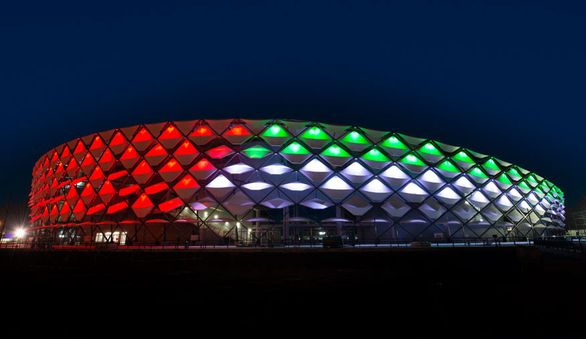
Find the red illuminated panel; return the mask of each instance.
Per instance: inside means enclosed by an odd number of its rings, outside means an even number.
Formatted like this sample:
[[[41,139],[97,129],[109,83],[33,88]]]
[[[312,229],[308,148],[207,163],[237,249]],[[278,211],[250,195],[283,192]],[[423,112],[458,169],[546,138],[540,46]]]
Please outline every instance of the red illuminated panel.
[[[78,162],[80,162],[84,157],[87,153],[87,150],[85,146],[82,142],[83,141],[79,141],[73,152],[73,155]]]
[[[230,148],[224,145],[222,145],[211,149],[206,152],[212,159],[220,159],[225,157],[234,153],[234,151]]]
[[[245,127],[241,125],[237,124],[239,125],[234,125],[231,127],[225,132],[224,131],[223,137],[231,143],[234,144],[240,144],[244,142],[251,134],[249,130]]]
[[[184,205],[183,201],[181,199],[177,198],[173,198],[173,199],[166,201],[162,203],[158,206],[161,211],[164,212],[168,212],[176,209]]]
[[[55,167],[59,161],[60,160],[57,151],[54,151],[52,156],[51,159],[50,164],[51,168],[55,168]]]
[[[91,175],[92,172],[96,165],[96,163],[94,159],[91,155],[92,154],[87,154],[80,166],[84,174],[87,176]]]
[[[43,223],[47,223],[49,220],[49,214],[48,209],[46,206],[41,216],[42,221]]]
[[[154,205],[150,199],[147,194],[142,194],[134,203],[132,206],[132,209],[138,218],[143,218],[149,214],[152,210],[154,207]]]
[[[50,217],[49,215],[51,224],[52,223],[55,223],[56,219],[57,219],[58,213],[57,205],[53,205],[52,209],[51,210]]]
[[[74,206],[79,199],[79,195],[77,192],[76,188],[73,186],[71,186],[66,196],[66,201],[70,204],[68,205]]]
[[[99,204],[91,207],[90,207],[87,212],[87,215],[92,216],[90,215],[95,215],[104,211],[105,209],[105,205],[102,203]]]
[[[105,176],[101,168],[99,166],[97,167],[96,167],[92,174],[89,178],[90,183],[95,187],[99,187],[104,181],[105,180]]]
[[[99,195],[101,199],[105,204],[109,203],[116,193],[116,191],[114,187],[110,181],[106,181],[102,186],[99,191]]]
[[[64,202],[61,208],[60,215],[60,222],[67,222],[72,211],[67,202]]]
[[[132,143],[137,150],[141,152],[145,150],[152,144],[154,140],[152,136],[146,128],[142,127],[132,140]]]
[[[166,148],[170,150],[176,146],[182,139],[183,137],[179,130],[174,126],[170,124],[168,127],[163,130],[162,134],[158,138],[161,143]]]
[[[122,164],[126,169],[130,169],[135,165],[139,158],[139,154],[133,146],[129,146],[124,152],[122,156],[120,157],[120,161]]]
[[[132,174],[137,183],[142,184],[146,183],[152,176],[154,173],[152,169],[149,165],[144,159],[134,170]]]
[[[224,136],[250,136],[251,134],[249,130],[245,127],[241,125],[236,125],[232,127],[224,133]]]
[[[112,153],[108,148],[103,154],[99,161],[99,164],[102,169],[103,170],[107,172],[108,171],[112,168],[115,163],[115,159],[113,154]]]
[[[78,176],[80,168],[79,168],[77,160],[75,158],[71,158],[71,159],[67,167],[67,173],[70,177],[75,178]]]
[[[171,182],[175,180],[183,171],[183,169],[179,163],[174,159],[171,159],[158,171],[162,178],[167,182]]]
[[[136,184],[130,186],[122,188],[119,191],[119,195],[120,197],[124,197],[135,193],[139,191],[140,190],[140,186]]]
[[[113,181],[124,177],[128,175],[128,173],[126,170],[122,170],[110,174],[109,176],[108,174],[107,180]]]
[[[81,198],[83,202],[87,205],[89,205],[93,200],[96,196],[96,194],[91,184],[92,183],[87,183],[83,190],[81,194]]]
[[[204,137],[213,136],[214,133],[212,131],[209,127],[205,126],[199,126],[194,129],[194,130],[190,135],[190,136],[197,137]]]
[[[57,169],[56,169],[54,174],[56,179],[61,179],[65,173],[64,167],[62,162],[57,165]]]
[[[157,144],[153,147],[146,153],[145,158],[150,165],[152,166],[156,166],[160,164],[168,155],[168,154],[164,147],[159,144]]]
[[[197,126],[189,136],[190,139],[197,145],[203,145],[212,140],[215,136],[214,132],[207,126],[203,125],[199,125],[201,126]]]
[[[129,143],[128,142],[128,141],[120,131],[119,131],[114,134],[114,135],[110,141],[109,146],[110,144],[110,148],[114,153],[115,154],[119,154],[123,152],[127,147]]]
[[[174,153],[174,157],[183,165],[188,165],[196,158],[199,153],[190,141],[185,140],[177,149]]]
[[[81,221],[84,217],[87,209],[81,200],[78,200],[74,208],[73,213],[74,216],[77,221]]]
[[[72,155],[70,149],[66,146],[65,146],[61,154],[61,156],[60,158],[63,163],[67,163],[70,159]]]
[[[124,201],[112,205],[107,209],[106,214],[110,214],[109,215],[117,213],[124,210],[128,208],[128,203]]]
[[[92,155],[96,158],[99,158],[104,150],[106,149],[106,145],[104,143],[102,139],[99,135],[97,135],[90,146],[89,150]]]
[[[174,191],[176,192],[178,196],[185,200],[187,200],[192,197],[195,192],[201,187],[197,182],[191,175],[187,174],[173,187]]]
[[[162,182],[150,186],[144,189],[145,193],[149,195],[153,195],[159,193],[163,191],[168,190],[169,186],[166,183]]]
[[[55,195],[59,187],[58,181],[54,179],[53,178],[50,188],[51,195]]]
[[[216,168],[206,159],[200,159],[202,160],[198,161],[195,165],[190,168],[189,172],[198,180],[202,180],[207,178],[216,171]]]

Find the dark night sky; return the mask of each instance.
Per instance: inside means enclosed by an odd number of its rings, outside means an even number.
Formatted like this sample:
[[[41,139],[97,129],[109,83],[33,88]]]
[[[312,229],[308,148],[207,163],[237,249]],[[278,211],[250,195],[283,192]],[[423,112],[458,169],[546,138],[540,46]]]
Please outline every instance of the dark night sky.
[[[0,5],[0,107],[3,119],[0,137],[1,201],[24,200],[29,191],[31,167],[38,157],[57,144],[92,132],[139,123],[202,118],[237,117],[293,118],[352,124],[435,139],[493,155],[539,173],[565,190],[570,203],[580,200],[586,187],[582,172],[586,164],[584,134],[586,106],[586,6],[583,1],[379,1],[257,1],[209,1],[199,2],[143,1],[131,2],[81,1],[56,3],[45,1]]]

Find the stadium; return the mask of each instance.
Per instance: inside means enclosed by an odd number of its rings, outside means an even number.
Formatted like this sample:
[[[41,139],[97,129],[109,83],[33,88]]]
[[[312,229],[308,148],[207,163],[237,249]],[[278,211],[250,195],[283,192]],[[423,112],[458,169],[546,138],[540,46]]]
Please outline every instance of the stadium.
[[[398,133],[322,123],[286,120],[225,119],[166,122],[133,126],[96,133],[67,142],[47,152],[35,163],[29,203],[31,210],[31,233],[33,241],[67,245],[93,245],[111,243],[127,246],[150,245],[194,245],[228,244],[243,246],[272,246],[282,244],[311,244],[335,237],[347,244],[388,244],[417,241],[449,242],[454,241],[482,241],[488,239],[531,239],[564,233],[564,194],[559,188],[539,175],[505,161],[464,148]]]

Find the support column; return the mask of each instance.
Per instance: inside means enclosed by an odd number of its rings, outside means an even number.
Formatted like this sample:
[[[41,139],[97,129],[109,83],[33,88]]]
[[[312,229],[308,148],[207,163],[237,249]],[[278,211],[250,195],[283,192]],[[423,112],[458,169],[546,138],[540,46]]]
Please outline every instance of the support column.
[[[283,220],[282,235],[282,239],[285,244],[288,242],[288,238],[289,229],[288,225],[289,221],[289,207],[285,207],[283,210]]]

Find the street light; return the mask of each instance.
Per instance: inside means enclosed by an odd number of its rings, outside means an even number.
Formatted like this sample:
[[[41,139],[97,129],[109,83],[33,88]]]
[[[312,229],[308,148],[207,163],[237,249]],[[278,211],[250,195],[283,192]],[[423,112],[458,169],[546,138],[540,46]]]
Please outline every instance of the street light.
[[[14,235],[15,238],[18,239],[24,238],[26,235],[26,230],[23,228],[19,228],[15,230]]]

